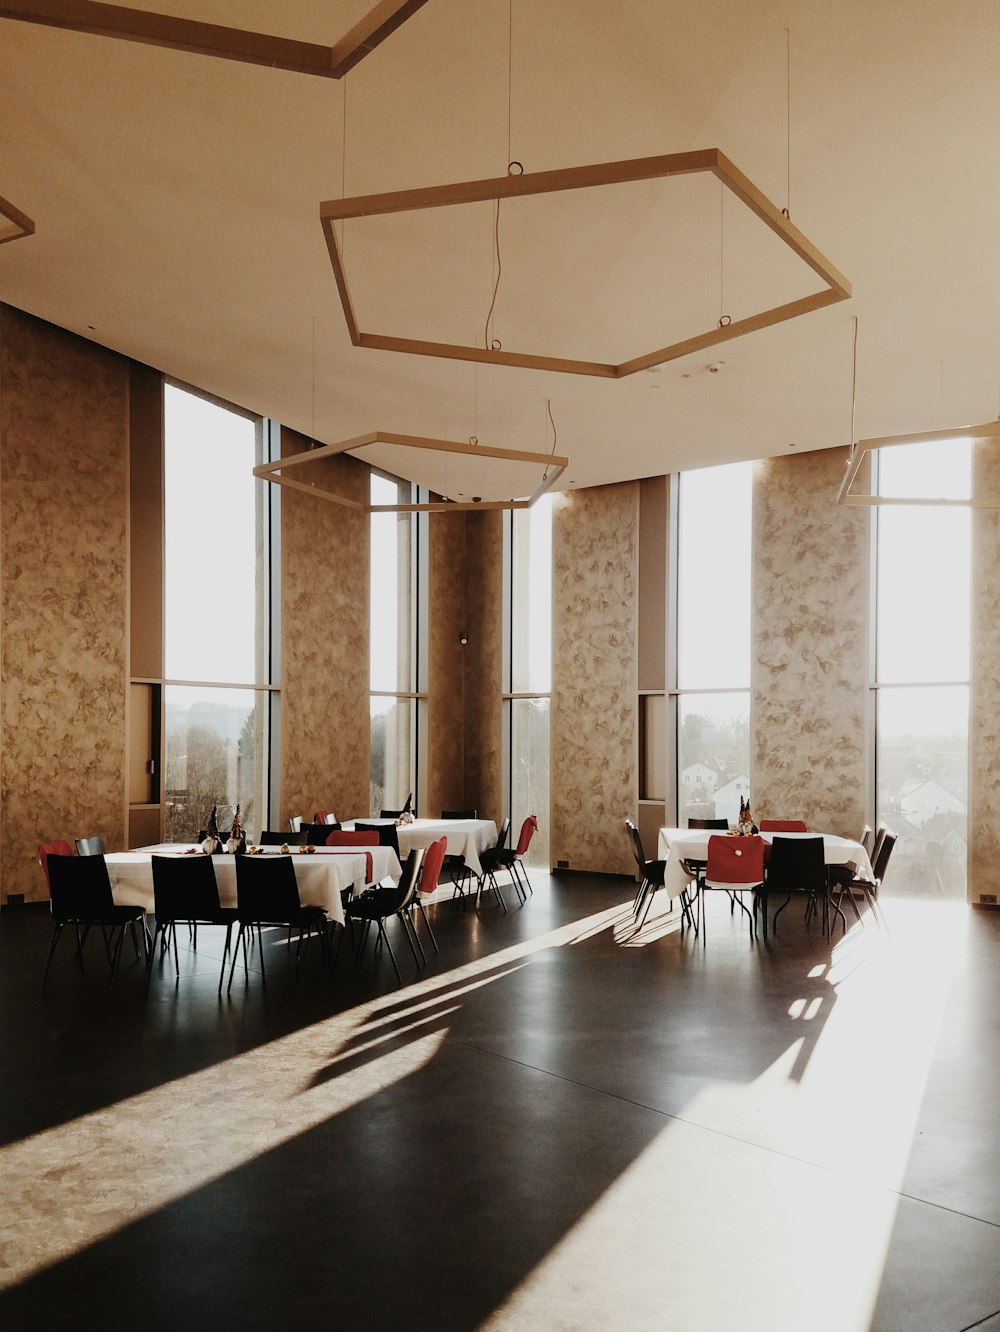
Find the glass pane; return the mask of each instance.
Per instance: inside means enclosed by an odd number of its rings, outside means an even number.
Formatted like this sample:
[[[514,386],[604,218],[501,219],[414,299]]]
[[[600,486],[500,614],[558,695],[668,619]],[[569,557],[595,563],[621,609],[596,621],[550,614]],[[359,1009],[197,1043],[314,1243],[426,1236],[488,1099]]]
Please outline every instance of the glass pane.
[[[401,809],[413,787],[411,759],[414,724],[414,700],[371,697],[370,704],[371,738],[370,757],[370,813],[377,816],[382,808]]]
[[[538,817],[538,826],[525,858],[526,864],[549,868],[549,833],[548,828],[550,773],[550,704],[548,698],[511,700],[511,717],[513,759],[511,788],[511,835],[509,845],[516,847],[522,821],[532,813]]]
[[[878,467],[878,493],[883,496],[900,498],[969,499],[971,495],[972,447],[969,440],[949,440],[894,446],[877,451]]]
[[[877,747],[877,816],[900,837],[892,852],[886,887],[889,893],[964,900],[966,892],[969,688],[942,686],[878,690]]]
[[[546,494],[531,509],[514,511],[512,515],[513,557],[512,692],[548,693],[551,689],[552,496]]]
[[[748,688],[750,681],[752,463],[742,463],[682,473],[680,478],[678,572],[678,679],[680,688]]]
[[[255,684],[255,653],[259,584],[264,584],[263,569],[258,568],[257,482],[251,471],[257,460],[257,422],[168,384],[165,389],[165,667],[168,678]]]
[[[266,691],[179,686],[166,686],[166,752],[165,769],[166,835],[168,841],[195,842],[200,829],[206,828],[213,804],[218,806],[217,818],[221,832],[228,832],[237,802],[248,837],[256,840],[266,817],[264,800],[267,700]]]
[[[966,681],[970,671],[971,511],[966,508],[900,507],[881,508],[878,519],[878,601],[877,666],[879,682],[903,682]]]
[[[373,691],[404,692],[414,689],[412,666],[411,635],[412,631],[411,518],[409,514],[372,514],[370,520],[371,561],[370,566],[370,687]],[[411,502],[411,483],[398,481],[372,473],[371,479],[371,504],[394,504]]]
[[[732,826],[738,821],[740,801],[749,797],[749,743],[750,697],[749,690],[727,694],[682,694],[678,700],[678,798],[680,827],[687,826],[688,817],[727,818]]]

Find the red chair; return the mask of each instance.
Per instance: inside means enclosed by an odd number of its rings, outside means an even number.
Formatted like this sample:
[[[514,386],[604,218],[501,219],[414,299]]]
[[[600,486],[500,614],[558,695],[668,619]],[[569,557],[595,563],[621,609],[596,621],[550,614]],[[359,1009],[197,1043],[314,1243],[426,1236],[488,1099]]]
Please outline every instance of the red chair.
[[[808,833],[808,828],[804,821],[798,820],[761,819],[759,825],[760,832],[785,833]]]
[[[49,855],[60,855],[71,856],[75,855],[73,846],[67,840],[62,840],[51,843],[39,845],[37,858],[45,876],[47,887],[50,887],[48,860]]]
[[[432,843],[425,851],[418,883],[418,890],[410,906],[411,915],[414,907],[418,910],[431,940],[435,953],[440,952],[433,931],[427,918],[421,898],[433,894],[438,886],[439,878],[444,862],[447,844],[447,837],[443,836],[438,840]],[[419,940],[414,926],[414,936]]]
[[[379,837],[377,831],[366,831],[334,830],[327,836],[325,844],[329,846],[379,846]]]
[[[703,946],[705,942],[705,923],[704,894],[706,889],[727,891],[737,901],[748,918],[751,938],[756,937],[756,928],[753,914],[742,901],[742,893],[748,891],[756,893],[764,884],[764,858],[765,842],[758,836],[711,836],[708,842],[708,857],[705,874],[699,885],[699,898]]]
[[[327,810],[322,810],[314,812],[313,819],[314,824],[333,824],[337,822],[336,817]]]
[[[522,902],[526,901],[527,893],[533,891],[526,871],[523,867],[522,860],[538,827],[537,815],[530,815],[523,822],[516,848],[501,851],[498,857],[498,867],[507,869]]]

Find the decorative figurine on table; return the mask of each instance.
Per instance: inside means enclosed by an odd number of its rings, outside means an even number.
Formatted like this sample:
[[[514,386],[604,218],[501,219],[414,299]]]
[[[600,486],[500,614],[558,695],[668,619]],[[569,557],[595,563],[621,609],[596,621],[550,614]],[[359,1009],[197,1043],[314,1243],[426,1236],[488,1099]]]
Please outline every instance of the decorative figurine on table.
[[[756,835],[760,832],[754,821],[749,798],[745,802],[741,796],[740,812],[737,827],[738,834],[744,836]]]
[[[242,853],[246,852],[246,835],[240,821],[240,805],[236,804],[230,836],[226,846],[226,851],[231,854]]]
[[[220,846],[220,840],[217,816],[217,807],[214,803],[208,823],[206,835],[201,844],[201,850],[206,854],[211,855],[216,853]]]

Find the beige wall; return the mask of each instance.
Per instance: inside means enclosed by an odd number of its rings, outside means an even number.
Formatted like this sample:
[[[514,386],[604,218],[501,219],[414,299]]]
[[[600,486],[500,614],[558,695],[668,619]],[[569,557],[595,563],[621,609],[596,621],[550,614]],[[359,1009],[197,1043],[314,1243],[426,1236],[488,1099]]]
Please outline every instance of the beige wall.
[[[125,835],[125,755],[127,676],[128,363],[115,354],[12,309],[0,306],[0,779],[0,848],[3,894],[24,893],[28,900],[48,897],[35,857],[39,842],[100,833],[111,848],[123,846]]]
[[[554,865],[564,859],[571,868],[628,874],[633,868],[622,819],[636,815],[637,770],[637,600],[639,486],[637,482],[570,492],[558,498],[554,507],[553,552],[553,676],[551,766],[552,775],[550,856]]]
[[[754,487],[753,554],[753,610],[751,795],[755,817],[802,818],[812,827],[857,837],[865,821],[868,573],[868,509],[838,507],[833,500],[843,473],[845,450],[836,449],[768,459],[758,465]]]
[[[367,514],[286,488],[282,489],[282,679],[281,702],[281,827],[290,815],[310,817],[316,809],[329,809],[342,818],[369,812],[369,524]],[[365,503],[368,495],[368,469],[349,457],[334,457],[300,467],[295,477]],[[282,455],[299,452],[309,445],[306,439],[288,430],[282,431]]]

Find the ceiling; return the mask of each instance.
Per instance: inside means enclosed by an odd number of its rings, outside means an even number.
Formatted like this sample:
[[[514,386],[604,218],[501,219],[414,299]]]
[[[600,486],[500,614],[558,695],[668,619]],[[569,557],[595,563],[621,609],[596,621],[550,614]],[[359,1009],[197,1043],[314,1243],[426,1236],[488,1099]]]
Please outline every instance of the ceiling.
[[[715,463],[851,443],[853,316],[858,315],[856,435],[871,436],[995,419],[1000,395],[1000,24],[994,2],[767,0],[430,0],[340,82],[0,19],[0,193],[36,221],[36,235],[0,246],[0,298],[328,444],[378,429],[537,451],[554,447],[572,459],[559,485],[593,485]],[[853,299],[617,381],[408,355],[351,346],[318,215],[321,200],[504,175],[511,157],[532,171],[719,147],[853,284]],[[713,179],[689,178],[504,201],[500,218],[502,273],[491,333],[509,350],[617,361],[714,328],[721,313],[738,319],[823,285]],[[492,203],[346,222],[345,264],[359,321],[365,331],[482,344],[494,278]],[[138,7],[332,45],[367,11],[372,0],[139,0]],[[377,460],[455,496],[511,493],[510,471],[396,451]],[[537,467],[515,484],[521,494],[538,484]]]

